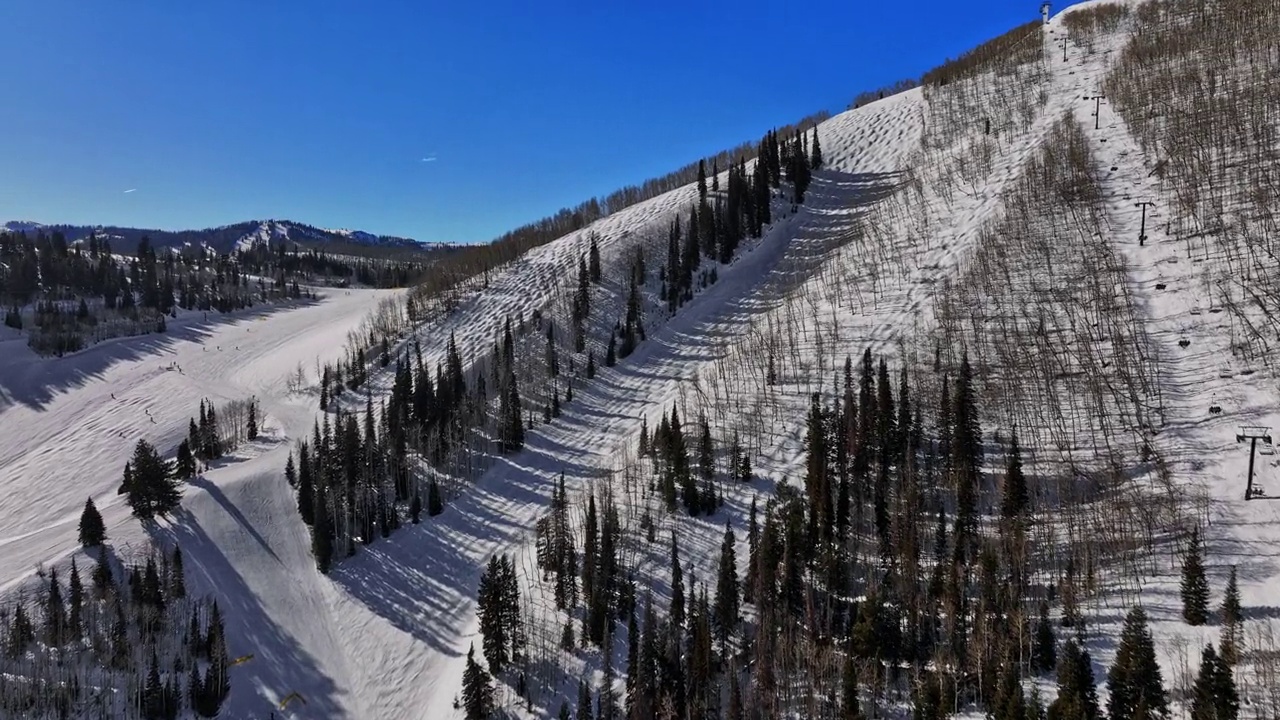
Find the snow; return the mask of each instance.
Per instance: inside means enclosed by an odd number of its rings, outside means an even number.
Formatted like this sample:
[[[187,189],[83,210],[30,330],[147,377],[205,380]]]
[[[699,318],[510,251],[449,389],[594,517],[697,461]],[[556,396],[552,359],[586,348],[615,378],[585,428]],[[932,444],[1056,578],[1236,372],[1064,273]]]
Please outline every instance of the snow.
[[[906,359],[930,352],[946,280],[964,277],[989,228],[1003,219],[1005,195],[1067,112],[1085,128],[1105,199],[1106,242],[1124,262],[1127,283],[1157,367],[1166,423],[1154,439],[1178,485],[1205,494],[1212,586],[1222,588],[1228,565],[1239,565],[1244,605],[1271,611],[1280,576],[1273,548],[1280,539],[1280,504],[1242,499],[1247,452],[1234,438],[1239,424],[1280,426],[1280,389],[1268,370],[1232,362],[1230,321],[1211,310],[1201,292],[1205,265],[1188,261],[1162,223],[1163,190],[1124,122],[1104,104],[1098,132],[1083,97],[1095,93],[1124,37],[1106,38],[1094,55],[1075,48],[1063,64],[1049,29],[1061,34],[1061,13],[1045,32],[1048,63],[1022,79],[1045,98],[1006,98],[995,141],[970,130],[947,136],[921,88],[833,117],[819,127],[826,161],[798,214],[780,219],[671,320],[657,324],[634,354],[578,390],[562,418],[531,431],[525,451],[500,461],[440,515],[377,541],[321,577],[281,472],[292,441],[308,434],[316,415],[314,394],[290,395],[285,380],[300,364],[314,383],[316,362],[337,358],[348,333],[391,291],[351,290],[310,306],[242,314],[215,323],[171,326],[168,334],[110,341],[63,360],[37,359],[17,341],[0,334],[0,585],[9,590],[27,581],[36,566],[64,562],[76,551],[76,522],[85,497],[92,496],[105,517],[112,544],[123,553],[152,539],[179,543],[188,559],[188,582],[197,592],[214,592],[226,610],[231,654],[255,653],[255,660],[234,669],[229,716],[261,716],[294,690],[308,703],[276,715],[307,717],[449,718],[461,716],[453,707],[468,645],[478,639],[474,597],[480,570],[493,553],[513,551],[529,576],[534,522],[546,512],[554,479],[563,472],[574,495],[626,464],[645,416],[651,429],[670,405],[706,410],[718,435],[734,429],[751,440],[761,481],[756,488],[732,488],[725,511],[707,520],[661,518],[660,536],[675,531],[698,579],[709,579],[725,521],[731,522],[744,544],[745,511],[755,493],[796,474],[803,463],[801,427],[810,392],[828,386],[844,356],[868,347]],[[633,206],[540,248],[493,272],[486,289],[472,288],[454,313],[415,332],[433,365],[454,333],[465,359],[486,351],[506,320],[556,306],[593,232],[609,267],[638,247],[652,248],[672,217],[686,212],[697,191],[691,185]],[[155,528],[139,527],[115,492],[122,466],[140,436],[167,452],[181,439],[201,397],[222,402],[252,395],[262,403],[268,436],[217,465],[186,491],[181,513]],[[1168,681],[1184,640],[1193,650],[1217,635],[1217,628],[1186,628],[1177,617],[1177,564],[1165,557],[1143,591]],[[780,356],[781,388],[764,387],[760,365],[783,326],[793,328]],[[648,554],[645,580],[662,589],[666,544],[626,549]],[[1256,483],[1280,497],[1280,460],[1260,454]],[[240,245],[263,242],[284,230],[265,222]],[[624,524],[632,527],[643,501],[630,493],[624,499]],[[1137,242],[1143,199],[1154,200],[1144,246]],[[1099,642],[1089,649],[1104,668],[1112,651]],[[1115,609],[1135,598],[1110,595],[1099,600]],[[558,707],[558,696],[538,699],[544,715]],[[1097,626],[1099,634],[1118,634],[1118,620]]]

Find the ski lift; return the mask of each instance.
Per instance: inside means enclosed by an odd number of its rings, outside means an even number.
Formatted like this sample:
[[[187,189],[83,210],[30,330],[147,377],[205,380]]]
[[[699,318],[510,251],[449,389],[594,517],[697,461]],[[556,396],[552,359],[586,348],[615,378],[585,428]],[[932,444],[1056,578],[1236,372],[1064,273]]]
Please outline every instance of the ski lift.
[[[1158,282],[1155,286],[1156,291],[1157,290],[1165,290],[1167,286],[1168,285],[1164,282]]]
[[[1209,413],[1212,415],[1220,415],[1222,412],[1222,408],[1218,401],[1215,393],[1211,398],[1211,403],[1209,407]]]
[[[1231,368],[1229,364],[1225,363],[1220,365],[1219,372],[1219,378],[1230,378],[1234,376],[1234,373]]]
[[[1197,304],[1191,308],[1190,313],[1191,315],[1196,316],[1201,315],[1203,311]]]

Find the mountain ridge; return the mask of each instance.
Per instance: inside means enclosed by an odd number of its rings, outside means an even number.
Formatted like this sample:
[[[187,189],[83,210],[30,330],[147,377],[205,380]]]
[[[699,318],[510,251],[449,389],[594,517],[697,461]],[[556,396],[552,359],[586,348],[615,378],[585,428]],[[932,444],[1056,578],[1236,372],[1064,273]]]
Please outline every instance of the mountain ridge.
[[[90,234],[125,243],[118,249],[129,249],[146,237],[155,247],[180,247],[190,245],[202,245],[222,253],[227,253],[276,240],[290,241],[302,244],[341,244],[387,248],[432,250],[456,247],[456,243],[428,242],[392,235],[384,235],[346,228],[330,229],[290,220],[256,219],[221,226],[199,229],[167,230],[107,225],[45,223],[23,220],[12,220],[0,225],[0,231],[33,233],[40,232],[60,232],[71,242],[87,239]]]

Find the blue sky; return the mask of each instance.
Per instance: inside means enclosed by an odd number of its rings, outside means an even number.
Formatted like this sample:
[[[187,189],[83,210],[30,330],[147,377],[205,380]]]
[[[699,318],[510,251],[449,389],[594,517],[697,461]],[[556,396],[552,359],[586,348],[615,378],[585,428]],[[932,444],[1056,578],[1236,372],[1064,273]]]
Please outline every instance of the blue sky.
[[[328,0],[220,0],[212,2],[41,0],[0,4],[0,100],[0,219],[191,229],[267,217],[442,241],[481,241],[580,201],[660,174],[820,109],[842,111],[857,92],[919,73],[1039,13],[1035,0],[879,2],[852,0],[697,2],[604,0],[600,2],[436,0],[339,2]]]

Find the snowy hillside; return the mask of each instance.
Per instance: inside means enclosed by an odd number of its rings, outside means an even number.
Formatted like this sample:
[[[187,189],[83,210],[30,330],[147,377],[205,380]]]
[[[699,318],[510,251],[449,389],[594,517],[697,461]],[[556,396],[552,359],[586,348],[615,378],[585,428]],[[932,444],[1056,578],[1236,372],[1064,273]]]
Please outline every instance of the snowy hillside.
[[[803,203],[788,202],[786,182],[771,192],[772,218],[725,263],[703,260],[687,301],[667,304],[671,229],[701,200],[693,184],[627,208],[475,277],[448,302],[403,291],[327,291],[315,305],[240,313],[150,336],[109,341],[63,359],[42,359],[0,334],[0,588],[35,594],[35,568],[93,567],[96,555],[79,548],[76,525],[87,497],[102,511],[112,557],[135,562],[152,545],[183,550],[189,591],[218,599],[232,658],[224,717],[461,718],[468,653],[492,667],[477,596],[488,562],[505,554],[515,569],[522,657],[494,676],[495,703],[511,717],[553,717],[586,695],[608,717],[611,698],[647,719],[664,702],[704,717],[782,717],[849,717],[853,701],[869,716],[973,716],[1034,691],[1045,705],[1059,693],[1053,663],[1039,668],[1041,611],[1059,658],[1087,649],[1101,704],[1125,702],[1108,688],[1107,670],[1126,663],[1120,628],[1131,608],[1144,607],[1174,717],[1190,706],[1203,646],[1234,639],[1234,680],[1247,717],[1272,718],[1280,707],[1275,594],[1280,587],[1280,461],[1265,440],[1253,462],[1256,498],[1244,497],[1250,446],[1239,436],[1280,432],[1275,336],[1274,196],[1263,166],[1280,150],[1274,133],[1243,121],[1221,146],[1196,145],[1145,85],[1199,65],[1153,52],[1150,36],[1213,43],[1225,100],[1248,94],[1253,119],[1273,130],[1280,106],[1256,87],[1276,9],[1262,8],[1257,34],[1188,32],[1203,10],[1233,29],[1242,19],[1227,3],[1091,1],[1005,36],[917,88],[833,117],[816,127],[823,155]],[[372,537],[322,575],[284,467],[319,430],[375,411],[399,391],[395,363],[447,366],[453,342],[470,387],[497,373],[507,327],[522,400],[523,449],[503,454],[482,424],[438,462],[414,445],[415,471],[444,493],[443,511]],[[254,397],[261,406],[262,434],[192,479],[174,516],[140,524],[115,489],[138,438],[171,454],[204,397],[217,404]],[[579,553],[609,535],[609,572],[607,641],[587,640],[595,600],[558,598],[543,519],[562,513]],[[1206,623],[1188,624],[1180,586],[1194,538],[1203,538],[1212,610]],[[570,348],[580,271],[594,247],[600,258],[581,352]],[[676,409],[698,474],[675,494],[668,418]],[[732,530],[730,576],[746,594],[730,628],[720,616],[725,529]],[[637,306],[645,339],[611,367],[612,342]],[[321,377],[355,364],[368,379],[330,399]],[[300,232],[270,220],[235,237],[244,246]],[[1218,613],[1229,573],[1239,581],[1239,623]],[[1208,123],[1224,109],[1175,95],[1178,111]],[[23,657],[6,672],[25,683],[51,677]],[[713,202],[727,202],[731,171],[709,178]],[[318,231],[364,243],[364,232]]]

